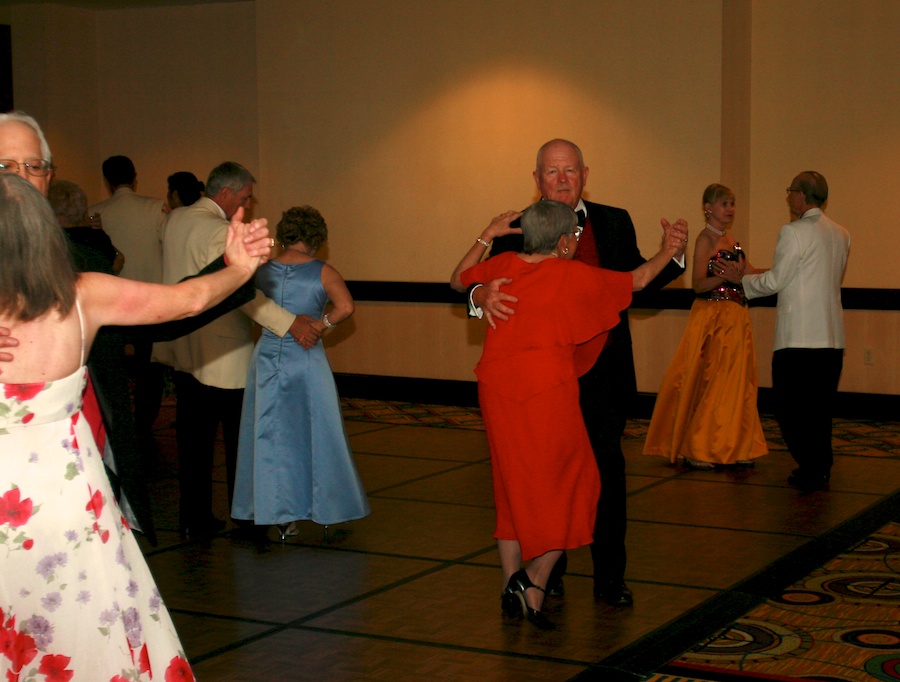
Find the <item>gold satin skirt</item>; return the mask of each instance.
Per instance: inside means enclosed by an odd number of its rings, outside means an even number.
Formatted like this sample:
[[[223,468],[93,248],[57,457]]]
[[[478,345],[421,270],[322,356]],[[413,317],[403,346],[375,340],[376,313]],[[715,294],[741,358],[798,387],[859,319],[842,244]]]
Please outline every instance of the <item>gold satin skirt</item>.
[[[697,299],[692,306],[687,326],[658,393],[643,453],[665,457],[674,463],[679,456],[720,465],[727,465],[754,459],[768,453],[757,408],[758,379],[749,310],[731,301],[713,301]]]

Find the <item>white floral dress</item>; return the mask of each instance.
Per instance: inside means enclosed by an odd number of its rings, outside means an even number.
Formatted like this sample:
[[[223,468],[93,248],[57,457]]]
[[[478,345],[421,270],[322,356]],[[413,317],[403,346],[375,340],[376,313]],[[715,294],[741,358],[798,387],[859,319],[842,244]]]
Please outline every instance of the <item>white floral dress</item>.
[[[43,384],[0,384],[0,680],[6,682],[133,682],[151,680],[170,682],[194,679],[171,620],[141,552],[116,503],[89,426],[80,409],[88,371],[83,366],[68,377]]]

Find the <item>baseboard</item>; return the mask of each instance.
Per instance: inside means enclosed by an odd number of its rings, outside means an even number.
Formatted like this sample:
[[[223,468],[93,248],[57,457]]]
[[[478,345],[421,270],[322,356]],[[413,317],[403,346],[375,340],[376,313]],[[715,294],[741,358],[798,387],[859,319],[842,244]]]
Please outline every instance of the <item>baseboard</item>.
[[[429,404],[478,407],[477,382],[467,381],[336,373],[335,378],[339,392],[343,396],[366,399],[404,401]],[[884,394],[838,393],[834,416],[849,419],[872,419],[882,421],[896,421],[900,412],[900,396]],[[650,418],[657,394],[640,393],[635,402],[630,416],[634,418]],[[761,414],[773,415],[772,388],[760,388],[758,403]]]
[[[335,379],[339,394],[343,396],[364,399],[403,401],[427,404],[473,407],[478,407],[477,384],[473,381],[444,380],[404,377],[335,373]]]

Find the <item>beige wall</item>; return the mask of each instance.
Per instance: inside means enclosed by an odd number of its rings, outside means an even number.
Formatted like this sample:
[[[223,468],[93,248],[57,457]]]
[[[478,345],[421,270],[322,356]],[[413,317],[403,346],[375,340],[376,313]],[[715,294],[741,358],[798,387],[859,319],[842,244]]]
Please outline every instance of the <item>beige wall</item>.
[[[806,169],[819,170],[830,184],[829,215],[852,232],[851,254],[844,286],[898,288],[897,266],[884,254],[893,254],[900,245],[900,232],[885,225],[885,200],[893,195],[900,170],[900,81],[897,67],[900,62],[900,3],[890,0],[801,0],[797,1],[763,0],[752,3],[752,100],[750,115],[753,131],[750,197],[755,261],[767,266],[776,241],[778,226],[787,220],[783,191],[796,173]]]
[[[579,141],[591,170],[587,198],[630,207],[644,249],[658,245],[660,217],[695,217],[699,193],[719,173],[719,124],[721,27],[717,2],[577,2],[584,39],[574,43],[570,15],[554,18],[542,0],[526,0],[514,3],[455,0],[433,3],[410,0],[385,3],[267,1],[257,3],[260,129],[266,132],[261,143],[262,185],[270,186],[276,210],[296,202],[316,203],[332,224],[331,260],[347,277],[364,280],[445,281],[461,255],[491,218],[504,210],[525,206],[537,197],[531,175],[538,146],[557,135]]]
[[[720,179],[736,188],[740,210],[734,231],[757,265],[769,265],[779,226],[788,219],[783,190],[795,172],[808,168],[821,170],[833,186],[828,213],[851,230],[854,242],[845,286],[897,288],[890,254],[900,252],[900,231],[888,229],[881,215],[900,169],[896,64],[900,62],[900,3],[889,1],[802,0],[576,1],[555,14],[541,0],[345,1],[259,0],[249,2],[95,11],[39,3],[0,8],[0,19],[13,25],[15,102],[45,124],[62,176],[84,184],[92,201],[104,198],[98,164],[109,154],[128,153],[137,164],[141,192],[162,196],[168,173],[188,169],[202,177],[222,159],[242,161],[259,177],[257,214],[275,219],[288,206],[307,202],[321,208],[333,231],[326,257],[349,279],[441,282],[493,214],[526,205],[537,196],[530,176],[537,147],[550,137],[565,136],[580,143],[591,171],[586,197],[630,209],[645,254],[659,242],[659,217],[686,217],[695,231],[703,225],[698,198],[706,184]],[[469,380],[483,330],[454,306],[361,303],[353,324],[332,340],[330,354],[336,371]],[[640,389],[654,391],[682,330],[686,312],[633,316]],[[843,390],[900,393],[896,351],[870,367],[855,367],[856,348],[849,347]],[[896,313],[853,312],[847,316],[852,342],[896,350]],[[766,386],[771,350],[771,311],[754,311],[762,384]]]

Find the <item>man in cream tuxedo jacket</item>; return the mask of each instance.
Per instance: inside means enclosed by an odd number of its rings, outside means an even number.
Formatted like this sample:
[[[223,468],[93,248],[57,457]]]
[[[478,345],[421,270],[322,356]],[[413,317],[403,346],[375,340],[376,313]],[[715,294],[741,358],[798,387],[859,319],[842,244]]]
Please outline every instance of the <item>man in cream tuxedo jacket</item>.
[[[289,313],[257,290],[256,298],[238,309],[223,315],[197,331],[165,344],[158,344],[155,353],[158,359],[174,368],[177,398],[176,431],[179,454],[180,522],[182,535],[202,539],[225,525],[212,515],[212,486],[211,477],[214,442],[218,425],[222,424],[225,441],[229,506],[233,489],[243,391],[254,345],[252,334],[254,321],[279,336],[291,333],[296,341],[307,347],[315,343],[319,335],[309,324],[310,318]],[[229,221],[239,209],[250,207],[255,178],[238,163],[226,162],[213,169],[207,182],[207,196],[190,206],[176,209],[170,215],[164,228],[163,247],[163,283],[173,283],[195,272],[223,254]]]
[[[815,171],[806,171],[796,176],[787,190],[791,212],[797,219],[781,228],[771,269],[761,274],[745,275],[741,280],[748,299],[778,293],[772,374],[776,405],[776,416],[786,444],[798,465],[788,480],[790,484],[809,491],[824,487],[829,481],[833,458],[831,441],[833,405],[842,368],[845,342],[840,289],[849,251],[850,237],[848,231],[824,215],[821,208],[829,196],[826,179]]]
[[[102,165],[102,172],[111,197],[89,208],[89,216],[99,216],[103,227],[115,245],[125,256],[125,264],[120,273],[121,277],[159,284],[162,280],[162,230],[167,218],[163,200],[139,195],[135,191],[137,184],[137,173],[132,161],[128,156],[117,155],[107,158]],[[134,414],[136,434],[140,445],[148,448],[152,440],[152,428],[159,412],[163,389],[163,373],[160,364],[151,362],[152,344],[149,340],[133,342],[134,394]]]

